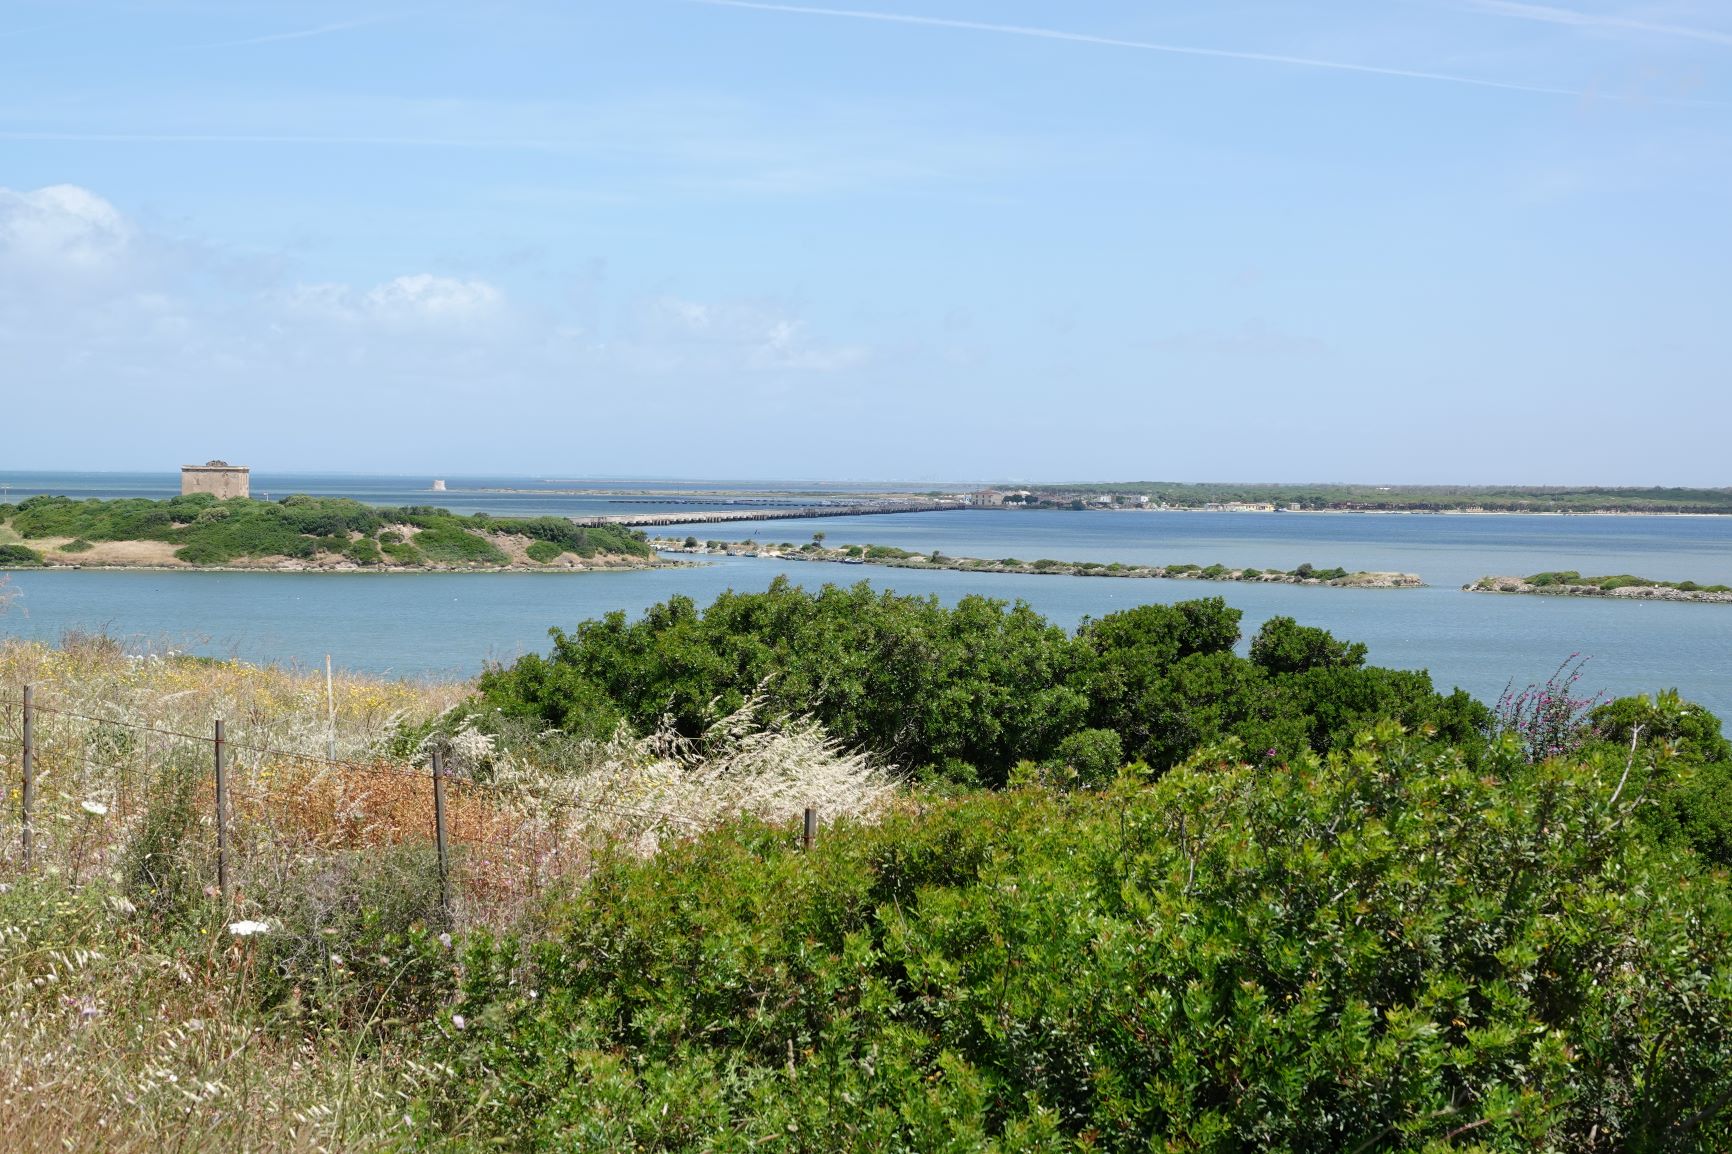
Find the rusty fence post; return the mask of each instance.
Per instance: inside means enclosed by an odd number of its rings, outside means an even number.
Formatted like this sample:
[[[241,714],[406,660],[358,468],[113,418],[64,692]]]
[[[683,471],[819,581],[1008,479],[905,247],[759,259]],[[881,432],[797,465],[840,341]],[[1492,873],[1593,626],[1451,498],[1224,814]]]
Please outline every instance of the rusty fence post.
[[[29,869],[32,863],[33,851],[34,765],[34,713],[33,686],[25,685],[22,692],[21,815],[21,846],[24,869]]]
[[[437,750],[432,753],[432,772],[435,834],[442,910],[448,922],[450,920],[449,867],[446,828],[443,762],[441,753]]]
[[[216,816],[218,869],[218,886],[224,906],[225,916],[228,910],[230,898],[230,886],[228,866],[228,805],[225,758],[226,746],[225,726],[223,720],[217,719],[214,726],[215,810]]]

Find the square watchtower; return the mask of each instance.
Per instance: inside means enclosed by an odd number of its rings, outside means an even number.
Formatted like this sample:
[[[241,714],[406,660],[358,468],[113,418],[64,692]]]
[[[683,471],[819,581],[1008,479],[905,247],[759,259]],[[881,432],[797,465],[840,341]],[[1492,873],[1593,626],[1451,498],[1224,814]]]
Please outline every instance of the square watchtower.
[[[222,499],[250,497],[250,467],[233,465],[221,460],[212,460],[203,465],[183,465],[181,472],[181,494],[207,493]]]

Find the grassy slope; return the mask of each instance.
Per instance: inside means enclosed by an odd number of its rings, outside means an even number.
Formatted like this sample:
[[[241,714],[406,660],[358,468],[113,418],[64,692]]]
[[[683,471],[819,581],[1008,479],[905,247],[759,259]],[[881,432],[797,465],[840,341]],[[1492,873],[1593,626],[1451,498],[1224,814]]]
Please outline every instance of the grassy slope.
[[[0,526],[24,542],[157,542],[172,547],[174,559],[187,564],[214,565],[271,559],[346,560],[362,567],[410,567],[428,564],[461,565],[550,564],[568,556],[588,560],[598,557],[650,560],[652,554],[641,534],[617,527],[581,528],[561,518],[507,519],[480,514],[464,517],[431,506],[383,510],[345,499],[296,496],[270,503],[240,499],[224,501],[201,495],[160,501],[140,499],[78,501],[53,497],[32,498],[16,506],[0,506]],[[514,553],[527,543],[533,551],[521,562]]]

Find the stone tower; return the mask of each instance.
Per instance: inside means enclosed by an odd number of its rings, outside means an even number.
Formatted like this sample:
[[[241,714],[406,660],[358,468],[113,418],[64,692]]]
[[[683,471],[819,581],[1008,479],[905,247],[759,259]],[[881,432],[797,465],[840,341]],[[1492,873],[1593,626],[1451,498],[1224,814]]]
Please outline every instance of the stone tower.
[[[235,466],[221,460],[212,460],[203,465],[183,465],[181,472],[182,483],[181,494],[207,493],[222,499],[250,497],[250,469],[245,466]]]

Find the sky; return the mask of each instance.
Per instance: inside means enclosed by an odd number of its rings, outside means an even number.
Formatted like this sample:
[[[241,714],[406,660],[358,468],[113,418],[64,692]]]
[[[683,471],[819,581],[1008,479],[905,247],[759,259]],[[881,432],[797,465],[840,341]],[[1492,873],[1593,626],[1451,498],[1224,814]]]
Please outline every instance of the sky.
[[[1724,443],[1732,415],[1732,6],[1721,0],[1192,0],[837,0],[808,4],[675,0],[377,2],[8,0],[0,4],[0,469],[164,469],[217,456],[272,471],[822,479],[1203,480],[1732,485]]]

